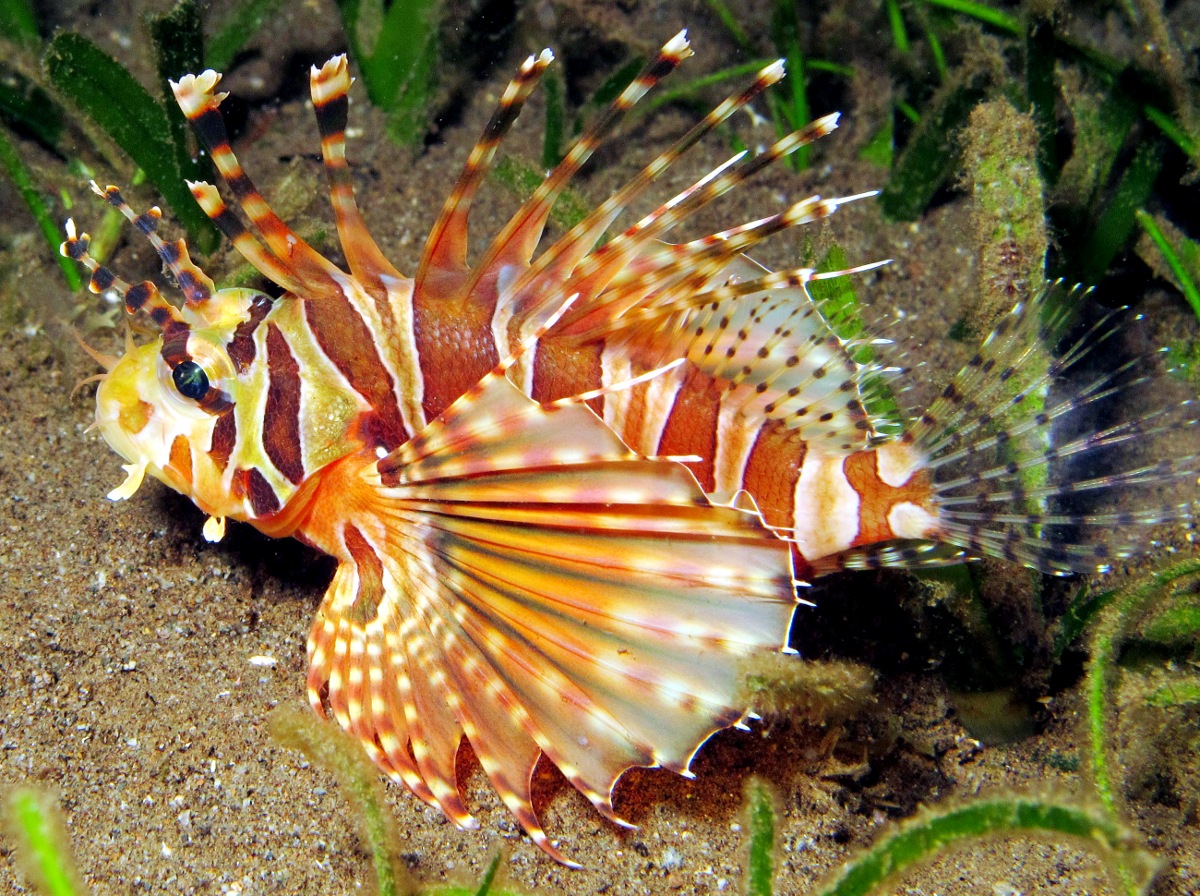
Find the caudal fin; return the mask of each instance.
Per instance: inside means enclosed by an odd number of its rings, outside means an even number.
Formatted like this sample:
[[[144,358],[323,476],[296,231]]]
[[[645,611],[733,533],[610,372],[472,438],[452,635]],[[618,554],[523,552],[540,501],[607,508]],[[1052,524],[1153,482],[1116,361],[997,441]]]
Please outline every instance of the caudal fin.
[[[1050,574],[1108,572],[1116,562],[1152,547],[1163,523],[1192,521],[1200,504],[1200,430],[1195,399],[1175,398],[1153,355],[1130,353],[1121,345],[1128,326],[1112,311],[1074,337],[1061,335],[1085,291],[1055,282],[1027,302],[1016,306],[903,438],[915,461],[929,472],[935,493],[937,540],[881,546],[844,559],[844,568],[935,565],[984,555],[1004,558]]]

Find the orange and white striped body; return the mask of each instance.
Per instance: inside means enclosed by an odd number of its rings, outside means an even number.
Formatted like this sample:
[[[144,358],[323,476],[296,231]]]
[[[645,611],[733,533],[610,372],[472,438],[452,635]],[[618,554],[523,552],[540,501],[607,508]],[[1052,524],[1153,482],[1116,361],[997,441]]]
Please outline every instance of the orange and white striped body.
[[[559,861],[529,801],[530,774],[543,753],[609,819],[616,780],[629,767],[660,765],[686,774],[693,753],[713,731],[742,722],[739,664],[750,654],[786,648],[798,580],[845,566],[912,565],[989,552],[1058,572],[1101,567],[1125,545],[1045,542],[1045,526],[1086,525],[1096,530],[1190,514],[1190,508],[1079,517],[1028,509],[1060,494],[1148,481],[1144,469],[1031,490],[1021,470],[1123,441],[1139,430],[1134,422],[1046,449],[1049,422],[1088,404],[1107,382],[1044,409],[1033,422],[992,425],[1062,369],[1026,363],[1053,293],[1014,313],[907,434],[889,441],[866,407],[873,366],[859,364],[823,319],[805,289],[813,270],[768,272],[742,254],[772,233],[830,215],[843,200],[805,199],[771,216],[679,245],[662,241],[672,227],[755,172],[836,127],[836,115],[820,119],[752,157],[738,157],[600,246],[608,226],[689,146],[782,76],[782,64],[770,65],[559,240],[538,249],[551,205],[618,117],[691,52],[680,34],[590,127],[473,265],[467,262],[467,216],[497,145],[552,57],[526,59],[465,165],[411,279],[394,270],[367,233],[350,186],[344,143],[350,77],[344,56],[312,71],[312,93],[346,271],[330,262],[291,231],[260,195],[230,149],[211,70],[174,85],[176,96],[237,202],[230,207],[211,184],[191,184],[195,199],[241,253],[284,294],[216,289],[182,245],[157,237],[158,210],[135,215],[114,186],[99,192],[149,238],[185,293],[182,308],[166,302],[152,283],[128,285],[94,260],[70,222],[63,252],[92,268],[92,289],[115,289],[163,335],[114,359],[97,392],[97,427],[127,463],[128,480],[109,497],[128,498],[147,473],[188,496],[210,517],[204,535],[219,539],[227,518],[247,521],[271,536],[296,536],[340,561],[309,637],[311,703],[356,736],[383,770],[464,828],[475,824],[458,795],[454,758],[465,736],[501,798],[533,839]],[[1155,472],[1158,481],[1195,474],[1195,457]],[[1001,459],[959,472],[990,451]]]

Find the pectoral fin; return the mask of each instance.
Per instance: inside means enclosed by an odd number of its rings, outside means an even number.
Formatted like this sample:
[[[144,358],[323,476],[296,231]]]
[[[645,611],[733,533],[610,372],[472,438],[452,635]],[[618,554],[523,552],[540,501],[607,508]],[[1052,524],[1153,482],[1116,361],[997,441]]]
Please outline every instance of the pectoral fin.
[[[561,862],[531,804],[530,776],[541,752],[603,813],[616,821],[611,794],[618,778],[628,767],[661,765],[685,774],[695,749],[712,733],[744,719],[746,707],[737,704],[739,660],[747,654],[783,647],[794,605],[789,547],[766,530],[756,512],[711,504],[685,466],[634,454],[579,400],[537,405],[497,373],[488,376],[411,441],[378,463],[364,463],[344,502],[351,510],[338,529],[345,558],[326,597],[310,637],[309,695],[363,742],[378,763],[462,826],[472,824],[459,795],[453,765],[463,733],[499,795],[534,841]]]

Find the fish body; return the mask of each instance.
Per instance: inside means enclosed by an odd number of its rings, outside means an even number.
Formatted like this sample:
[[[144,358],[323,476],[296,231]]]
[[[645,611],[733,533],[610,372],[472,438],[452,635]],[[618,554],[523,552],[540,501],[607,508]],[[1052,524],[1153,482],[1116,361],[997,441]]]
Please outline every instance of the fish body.
[[[231,207],[209,183],[190,185],[200,206],[282,295],[215,287],[178,243],[157,237],[158,211],[134,213],[114,186],[100,192],[150,239],[179,282],[185,302],[175,307],[149,282],[132,286],[95,262],[71,223],[63,252],[91,267],[93,290],[117,289],[130,312],[149,316],[162,335],[115,360],[97,390],[97,426],[126,463],[128,478],[109,497],[128,498],[147,474],[189,497],[209,516],[204,535],[219,539],[227,519],[246,521],[273,537],[298,537],[339,561],[309,637],[309,701],[357,737],[382,770],[463,827],[475,826],[458,792],[454,759],[465,736],[503,802],[542,849],[566,863],[539,825],[528,791],[534,764],[544,753],[604,816],[622,824],[611,803],[616,780],[631,766],[663,766],[687,775],[691,756],[712,732],[744,721],[750,708],[738,703],[740,662],[757,652],[785,650],[798,581],[834,568],[943,562],[991,553],[1052,572],[1099,569],[1128,549],[1124,544],[1046,540],[1045,526],[1080,525],[1095,530],[1189,515],[1187,507],[1069,519],[1038,508],[1062,493],[1194,475],[1195,457],[1151,473],[1137,469],[1031,491],[1022,470],[1052,462],[1045,438],[1051,420],[1089,405],[1087,394],[1048,404],[1037,422],[995,423],[1062,371],[1060,362],[1030,363],[1046,317],[1074,294],[1058,289],[1016,310],[929,410],[897,438],[866,409],[876,366],[858,363],[807,296],[813,270],[767,272],[743,254],[769,234],[829,215],[845,200],[805,199],[772,216],[683,244],[664,242],[670,228],[762,167],[832,130],[837,117],[822,118],[753,157],[735,159],[603,244],[599,241],[622,210],[695,141],[783,75],[778,63],[720,106],[561,239],[538,250],[550,206],[617,117],[691,52],[680,34],[585,133],[475,263],[466,260],[468,210],[499,142],[552,57],[529,57],[511,83],[458,180],[411,278],[395,270],[367,234],[350,186],[344,144],[349,76],[344,56],[312,72],[312,93],[346,270],[323,258],[277,218],[234,157],[218,110],[217,73],[189,76],[172,86],[236,201]],[[1090,453],[1127,440],[1136,431],[1118,426],[1051,450]],[[1003,455],[966,474],[951,471],[995,449]]]

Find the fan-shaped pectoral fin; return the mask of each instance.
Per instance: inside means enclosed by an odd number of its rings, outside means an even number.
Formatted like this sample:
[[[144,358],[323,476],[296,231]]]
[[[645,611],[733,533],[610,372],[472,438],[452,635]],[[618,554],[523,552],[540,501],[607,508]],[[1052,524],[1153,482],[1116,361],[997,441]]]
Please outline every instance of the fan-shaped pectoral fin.
[[[541,752],[606,816],[620,823],[610,803],[614,783],[631,766],[661,766],[683,772],[700,742],[744,717],[737,697],[742,656],[782,647],[794,606],[789,548],[753,512],[711,504],[683,464],[636,455],[580,400],[541,405],[528,399],[501,374],[491,374],[405,445],[378,462],[364,462],[357,480],[337,490],[355,515],[339,524],[341,546],[355,561],[342,563],[313,632],[310,693],[363,742],[383,768],[392,770],[459,823],[464,817],[452,773],[458,735],[465,734],[497,793],[533,840],[555,859],[569,864],[547,837],[534,812],[529,780]]]

